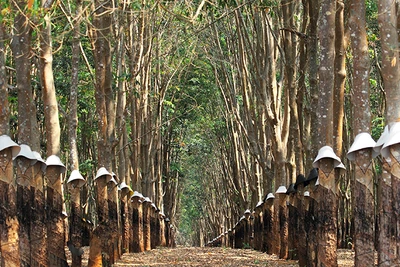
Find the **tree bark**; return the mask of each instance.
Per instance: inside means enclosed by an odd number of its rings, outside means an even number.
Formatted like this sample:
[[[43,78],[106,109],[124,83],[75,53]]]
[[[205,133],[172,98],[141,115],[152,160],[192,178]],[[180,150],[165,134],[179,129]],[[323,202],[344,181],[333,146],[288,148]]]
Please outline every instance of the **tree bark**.
[[[320,186],[316,187],[315,192],[319,200],[317,212],[318,223],[317,228],[317,248],[317,266],[320,267],[328,266],[337,267],[337,198],[335,188],[336,187],[333,164],[333,159],[322,159],[321,161],[319,171]]]
[[[93,28],[90,29],[90,36],[94,52],[95,80],[95,88],[96,110],[98,118],[98,128],[99,130],[97,147],[98,151],[98,167],[105,167],[108,171],[112,171],[112,159],[114,143],[115,112],[114,101],[112,86],[112,76],[111,43],[112,17],[113,3],[108,1],[99,0],[94,3],[94,13]],[[107,192],[107,186],[104,181],[97,182],[98,188],[96,203],[98,208],[98,214],[99,218],[97,227],[93,232],[90,249],[93,250],[90,254],[93,258],[93,266],[99,262],[98,258],[102,258],[103,266],[109,266],[113,263],[116,243],[115,234],[118,230],[116,226],[115,215],[117,211],[115,190],[111,190],[109,194]],[[100,249],[95,246],[101,245]],[[110,219],[107,216],[112,215]],[[108,232],[101,232],[106,230]]]
[[[144,201],[142,205],[143,205],[143,234],[144,250],[146,251],[151,250],[151,227],[150,223],[151,219],[151,202],[147,201]]]
[[[5,58],[6,53],[5,52],[5,48],[4,41],[6,38],[5,26],[1,21],[0,24],[0,79],[0,107],[2,107],[0,110],[0,135],[8,135],[10,130],[9,127],[10,112],[9,108],[8,97],[7,80],[5,64],[6,63]]]
[[[326,145],[333,147],[333,105],[334,79],[335,39],[335,25],[336,1],[326,0],[321,2],[321,16],[319,20],[319,31],[318,35],[320,43],[320,61],[318,73],[319,75],[319,92],[317,113],[318,118],[317,122],[319,131],[319,137],[318,144],[320,148]]]
[[[48,266],[49,262],[47,255],[48,255],[46,239],[47,237],[46,232],[45,209],[45,205],[46,201],[44,191],[44,182],[42,164],[44,163],[37,162],[33,167],[33,179],[31,185],[31,199],[34,201],[31,203],[32,207],[32,211],[31,216],[32,220],[30,232],[31,234],[31,266]]]
[[[319,117],[318,111],[312,110],[313,108],[318,107],[319,103],[319,96],[318,69],[318,65],[319,57],[318,53],[319,49],[318,44],[318,28],[319,12],[321,4],[319,0],[310,0],[308,5],[309,9],[309,20],[310,18],[308,33],[309,36],[308,45],[309,70],[308,71],[309,75],[310,87],[310,104],[307,108],[307,113],[310,114],[310,129],[311,131],[310,136],[310,140],[307,144],[309,154],[306,166],[312,166],[313,159],[317,156],[318,150],[321,146],[319,140],[319,133],[314,129],[319,128],[318,121],[319,120],[318,115]]]
[[[38,126],[37,123],[35,102],[33,98],[31,83],[31,46],[32,30],[31,25],[26,14],[22,14],[19,10],[24,10],[26,4],[25,1],[18,1],[18,7],[14,7],[16,14],[14,21],[15,34],[12,41],[11,46],[13,53],[15,63],[15,67],[18,71],[16,74],[16,86],[18,89],[18,140],[19,144],[27,144],[35,151],[40,151],[39,142]]]
[[[377,248],[378,252],[378,266],[392,266],[396,256],[396,227],[394,219],[393,203],[392,180],[390,172],[390,166],[384,159],[383,164],[383,170],[382,174],[378,178],[378,208],[379,215],[378,230],[378,244]]]
[[[254,217],[254,249],[260,251],[262,251],[263,241],[263,214],[262,209],[263,205],[256,207]]]
[[[305,200],[304,205],[305,217],[304,224],[305,224],[304,228],[307,233],[306,252],[307,257],[306,258],[306,266],[315,267],[317,266],[318,258],[317,256],[318,252],[318,238],[317,234],[319,225],[318,224],[318,202],[312,198],[307,199],[309,200]],[[313,192],[313,194],[317,194],[317,192]],[[315,188],[313,191],[317,191]]]
[[[375,220],[374,203],[373,173],[372,166],[372,155],[364,150],[356,153],[355,168],[355,174],[352,182],[354,227],[354,236],[355,266],[362,266],[371,265],[374,261],[374,253],[375,249],[374,244],[375,237],[374,224]],[[362,132],[369,133],[371,128],[370,98],[369,77],[370,64],[369,60],[365,13],[366,13],[365,1],[355,0],[350,2],[350,16],[348,25],[350,26],[351,45],[353,52],[353,85],[352,106],[354,107],[352,111],[353,131],[353,137]],[[356,107],[363,107],[362,109]]]
[[[303,184],[299,184],[301,185],[297,185],[296,200],[295,204],[298,212],[298,219],[297,217],[298,224],[298,228],[294,230],[298,233],[298,241],[297,245],[298,251],[299,266],[308,266],[307,263],[307,259],[309,256],[307,253],[307,245],[310,240],[308,240],[307,231],[309,229],[306,229],[308,216],[307,218],[306,213],[306,212],[304,204],[304,188]]]
[[[264,221],[263,228],[264,239],[263,246],[263,251],[267,251],[265,252],[270,255],[276,252],[274,249],[273,236],[274,235],[273,231],[274,219],[274,215],[273,217],[274,211],[273,200],[271,199],[272,200],[267,200],[265,204],[264,203],[264,208],[263,215],[264,213],[263,223]]]
[[[58,113],[58,104],[56,96],[54,81],[53,69],[52,65],[53,61],[52,49],[51,28],[51,21],[50,14],[46,13],[44,16],[44,22],[43,27],[40,33],[40,68],[41,80],[43,91],[43,98],[46,133],[46,152],[48,156],[53,155],[59,155],[60,151],[60,129]],[[42,0],[42,7],[46,10],[51,8],[53,1]]]
[[[139,202],[140,201],[136,198],[132,198],[132,223],[131,238],[129,247],[129,251],[132,252],[141,252],[145,251],[144,247],[143,226],[143,204]]]
[[[29,266],[31,263],[31,249],[36,249],[31,247],[31,239],[30,232],[32,219],[31,212],[31,183],[33,179],[33,172],[32,167],[30,160],[24,157],[18,157],[16,160],[17,169],[16,167],[17,194],[17,208],[18,212],[19,228],[20,254],[20,260],[22,266]]]
[[[79,170],[78,143],[77,135],[78,121],[78,105],[79,79],[80,45],[80,26],[82,19],[82,1],[78,0],[76,2],[76,8],[74,18],[72,48],[72,56],[71,63],[72,67],[71,82],[69,105],[68,126],[69,155],[70,171]],[[81,202],[81,191],[79,187],[75,187],[70,189],[71,196],[70,201],[70,206],[71,210],[68,222],[69,224],[69,236],[68,241],[73,247],[72,258],[72,267],[80,267],[82,264],[82,257],[80,250],[83,245],[84,237],[84,229]],[[74,250],[77,253],[73,253]]]
[[[345,34],[344,15],[344,4],[342,0],[337,0],[336,3],[335,26],[335,40],[334,44],[335,48],[334,69],[335,74],[334,75],[333,100],[333,130],[334,140],[332,145],[336,154],[340,157],[342,156],[343,146],[343,134],[344,106],[344,98],[345,88],[346,70],[345,65],[347,42]]]
[[[386,123],[389,125],[400,120],[400,107],[398,104],[400,100],[400,62],[399,41],[400,35],[397,30],[398,20],[396,12],[396,1],[380,0],[378,3],[378,21],[380,32],[382,51],[382,69],[381,73],[386,94]],[[395,169],[397,169],[399,162],[392,157],[392,162],[390,167],[391,179],[381,179],[379,182],[381,193],[380,204],[385,210],[390,208],[384,205],[393,203],[391,217],[396,218],[395,227],[395,234],[394,241],[387,231],[392,227],[385,214],[381,214],[379,230],[381,231],[378,250],[378,265],[387,266],[391,265],[394,266],[400,264],[400,250],[399,246],[400,240],[399,234],[400,230],[400,208],[396,203],[400,202],[398,192],[392,190],[396,189],[399,182],[398,174],[394,174]],[[386,173],[382,173],[383,178],[387,178]],[[389,245],[384,248],[383,244]],[[398,146],[394,149],[398,151]]]
[[[0,173],[0,205],[1,209],[0,216],[0,232],[1,236],[0,243],[0,248],[1,255],[0,262],[1,266],[8,267],[19,267],[21,264],[20,258],[19,235],[19,223],[17,215],[17,186],[13,178],[12,148],[8,148],[2,152],[0,158],[0,166],[2,170]]]
[[[107,245],[110,236],[108,235],[109,231],[108,213],[107,190],[107,183],[106,178],[102,177],[103,178],[99,178],[95,181],[96,185],[96,200],[97,210],[98,224],[94,229],[91,236],[90,240],[90,244],[89,261],[88,266],[93,267],[97,266],[101,266],[101,264],[110,265],[109,252],[109,248]]]
[[[299,213],[297,207],[295,206],[296,198],[298,197],[293,194],[292,194],[288,197],[290,198],[288,208],[288,259],[291,260],[297,260],[299,259],[299,255],[298,248],[300,243],[298,238],[299,236]],[[301,243],[302,245],[305,243]]]
[[[354,189],[355,195],[353,200],[355,204],[353,208],[354,210],[354,245],[355,255],[354,266],[374,266],[375,256],[375,249],[374,245],[375,235],[375,229],[374,225],[375,219],[374,208],[373,179],[372,164],[370,164],[367,173],[356,166],[356,179],[354,182]],[[366,186],[364,182],[365,180],[371,182],[370,186]]]
[[[49,266],[68,266],[67,264],[65,252],[65,230],[63,210],[63,198],[61,182],[61,178],[60,167],[56,166],[47,166],[46,172],[47,184],[47,197],[46,201],[47,207],[46,221],[47,231],[47,240],[48,252]]]

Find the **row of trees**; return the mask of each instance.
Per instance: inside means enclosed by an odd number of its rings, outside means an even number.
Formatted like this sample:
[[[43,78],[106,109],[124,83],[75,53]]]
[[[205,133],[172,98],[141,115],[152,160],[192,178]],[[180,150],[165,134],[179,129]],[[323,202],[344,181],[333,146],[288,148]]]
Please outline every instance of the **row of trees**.
[[[1,50],[0,91],[1,108],[0,134],[9,134],[15,140],[47,155],[56,155],[68,160],[66,180],[72,170],[79,170],[88,181],[80,196],[89,218],[102,230],[106,222],[95,207],[106,207],[106,186],[98,188],[93,181],[97,168],[104,167],[115,174],[124,182],[152,199],[174,222],[182,222],[182,229],[200,243],[221,230],[231,228],[243,210],[254,205],[272,190],[295,181],[296,175],[310,168],[319,148],[329,144],[341,159],[358,132],[370,132],[376,140],[385,125],[397,120],[396,102],[399,83],[398,50],[399,9],[396,1],[250,1],[84,1],[27,1],[3,0],[1,4],[0,43]],[[340,182],[338,223],[341,243],[346,241],[345,231],[351,219],[351,167]],[[101,238],[101,231],[93,234]]]

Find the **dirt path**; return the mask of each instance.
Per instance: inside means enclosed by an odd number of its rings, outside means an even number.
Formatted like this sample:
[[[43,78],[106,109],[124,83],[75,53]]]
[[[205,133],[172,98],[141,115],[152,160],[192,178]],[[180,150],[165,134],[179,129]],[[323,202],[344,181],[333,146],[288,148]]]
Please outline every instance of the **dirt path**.
[[[290,261],[280,260],[275,257],[249,249],[243,250],[224,248],[217,248],[181,247],[176,249],[162,248],[142,253],[124,255],[120,261],[113,266],[123,267],[138,266],[142,267],[149,266],[165,267],[169,266],[184,267],[200,266],[205,267],[210,266],[215,267],[230,266],[234,267],[271,266],[291,267],[298,266],[297,261]]]
[[[112,266],[117,267],[168,267],[172,266],[179,267],[252,267],[298,267],[297,261],[289,261],[278,259],[278,257],[269,255],[254,250],[248,249],[215,248],[191,247],[181,247],[173,249],[167,248],[159,248],[149,251],[141,253],[125,254],[122,257],[117,263]],[[354,267],[353,263],[354,253],[349,250],[338,250],[338,267]],[[82,266],[87,266],[88,247],[85,247],[85,252]]]
[[[176,249],[162,248],[142,253],[124,255],[119,262],[113,266],[118,267],[129,267],[133,266],[148,267],[165,267],[169,266],[184,267],[195,267],[199,266],[206,267],[251,267],[255,266],[262,267],[298,267],[297,261],[289,261],[278,259],[277,257],[249,249],[245,250],[232,249],[228,248],[205,248],[181,247]],[[346,250],[339,250],[339,267],[349,267],[353,266],[353,252]]]

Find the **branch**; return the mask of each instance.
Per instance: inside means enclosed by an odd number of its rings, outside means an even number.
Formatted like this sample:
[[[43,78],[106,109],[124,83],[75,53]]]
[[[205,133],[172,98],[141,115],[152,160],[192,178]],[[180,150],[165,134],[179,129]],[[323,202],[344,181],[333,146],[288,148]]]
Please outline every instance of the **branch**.
[[[282,31],[287,31],[292,33],[296,35],[300,38],[305,39],[307,40],[309,37],[309,36],[303,33],[296,31],[292,29],[284,28],[279,29]]]

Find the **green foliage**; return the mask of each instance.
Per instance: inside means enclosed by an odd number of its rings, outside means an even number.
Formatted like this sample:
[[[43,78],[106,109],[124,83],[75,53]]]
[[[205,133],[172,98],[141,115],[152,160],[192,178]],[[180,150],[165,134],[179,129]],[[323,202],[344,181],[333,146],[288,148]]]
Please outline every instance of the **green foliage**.
[[[243,243],[243,249],[250,249],[251,247],[249,243]]]
[[[92,159],[87,159],[83,161],[79,164],[79,169],[81,174],[85,177],[88,177],[90,175],[93,170],[95,166],[95,161]]]
[[[385,125],[385,121],[383,117],[375,117],[372,121],[372,131],[371,135],[374,140],[378,140],[381,135],[382,135]]]

